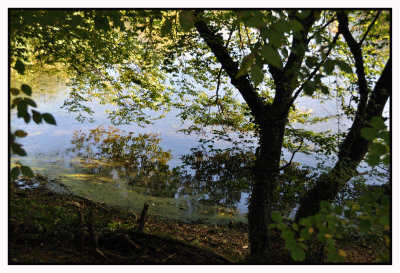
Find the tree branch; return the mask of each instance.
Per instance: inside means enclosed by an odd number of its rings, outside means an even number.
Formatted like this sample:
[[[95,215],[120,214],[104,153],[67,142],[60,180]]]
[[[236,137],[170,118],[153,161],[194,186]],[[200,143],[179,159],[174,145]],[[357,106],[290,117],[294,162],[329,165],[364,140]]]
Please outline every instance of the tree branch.
[[[381,14],[381,10],[379,10],[371,23],[368,27],[362,38],[359,42],[360,45],[360,47],[366,38],[368,34],[372,28],[376,21],[380,15]]]
[[[209,26],[205,23],[202,17],[202,11],[196,11],[197,18],[195,24],[196,29],[200,35],[204,40],[216,57],[221,64],[223,68],[230,78],[232,83],[239,91],[248,105],[251,111],[256,118],[262,116],[265,112],[266,106],[263,102],[258,94],[253,87],[251,83],[247,74],[237,77],[238,71],[239,71],[237,63],[233,61],[224,45],[222,37],[218,34],[211,30]]]
[[[326,54],[326,56],[323,61],[318,64],[318,65],[303,83],[298,89],[295,93],[292,99],[291,104],[295,101],[298,96],[303,89],[307,82],[309,82],[315,75],[319,70],[323,64],[327,59],[337,41],[339,34],[337,32]]]
[[[278,169],[278,171],[281,171],[286,168],[290,166],[295,155],[301,148],[304,142],[304,138],[301,138],[301,142],[299,146],[292,154],[290,161],[285,165]]]

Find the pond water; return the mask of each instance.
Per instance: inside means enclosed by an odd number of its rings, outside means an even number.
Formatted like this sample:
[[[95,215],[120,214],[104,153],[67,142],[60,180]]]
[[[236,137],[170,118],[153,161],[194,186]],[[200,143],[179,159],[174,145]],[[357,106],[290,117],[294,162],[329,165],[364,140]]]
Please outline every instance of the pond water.
[[[73,115],[61,108],[67,95],[68,90],[63,81],[52,78],[37,78],[34,88],[34,97],[40,112],[49,112],[54,116],[57,122],[57,126],[45,124],[36,125],[32,122],[28,124],[16,117],[16,113],[11,112],[11,130],[22,129],[29,133],[29,136],[20,140],[29,156],[21,158],[12,155],[11,162],[12,166],[18,159],[25,165],[31,166],[33,170],[56,180],[66,186],[74,193],[89,199],[136,210],[142,208],[145,202],[150,204],[149,213],[188,221],[197,221],[222,224],[237,221],[246,222],[248,192],[236,187],[231,187],[225,183],[218,183],[211,177],[208,181],[180,176],[175,178],[159,176],[133,176],[134,171],[120,161],[91,159],[70,151],[74,146],[71,142],[75,131],[79,130],[88,133],[89,129],[93,129],[101,125],[105,128],[111,125],[104,111],[107,107],[94,102],[91,107],[94,112],[94,123],[81,123],[76,120]],[[180,157],[191,153],[190,149],[199,145],[199,138],[195,135],[187,135],[176,132],[182,127],[180,119],[176,117],[177,112],[171,111],[164,118],[144,128],[134,125],[113,126],[125,132],[134,132],[135,135],[153,133],[157,134],[160,139],[159,146],[165,151],[170,150],[172,157],[167,164],[171,169],[182,165]],[[320,116],[336,113],[336,103],[332,102],[324,104],[312,100],[301,99],[298,106],[312,109]],[[293,160],[316,167],[317,161],[315,157],[298,153]],[[338,124],[334,121],[312,129],[319,130],[329,128],[336,132]],[[341,121],[341,130],[345,130],[350,123],[347,121]],[[291,154],[285,152],[284,157],[289,159]],[[217,143],[217,147],[223,148],[224,143]],[[17,82],[12,81],[11,86],[18,86]]]

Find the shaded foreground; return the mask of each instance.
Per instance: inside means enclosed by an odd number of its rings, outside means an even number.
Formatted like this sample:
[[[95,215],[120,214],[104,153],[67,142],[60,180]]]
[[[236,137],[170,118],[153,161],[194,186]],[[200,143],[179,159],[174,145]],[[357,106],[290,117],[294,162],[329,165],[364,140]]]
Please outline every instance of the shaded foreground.
[[[17,187],[13,180],[10,185],[9,252],[9,264],[229,264],[234,263],[239,264],[248,263],[248,241],[247,226],[243,224],[235,224],[228,226],[220,226],[195,223],[188,224],[173,220],[152,216],[148,216],[145,221],[143,231],[139,231],[141,212],[106,206],[80,197],[66,194],[60,195],[46,188],[47,180],[38,175],[34,180],[40,182],[39,187],[32,189],[22,189]],[[347,237],[347,244],[338,242],[348,255],[346,262],[351,263],[373,263],[375,250],[372,245],[362,241],[350,243]],[[273,257],[269,257],[269,261],[278,264],[288,264],[293,263],[278,233],[274,233],[272,245],[275,250]]]

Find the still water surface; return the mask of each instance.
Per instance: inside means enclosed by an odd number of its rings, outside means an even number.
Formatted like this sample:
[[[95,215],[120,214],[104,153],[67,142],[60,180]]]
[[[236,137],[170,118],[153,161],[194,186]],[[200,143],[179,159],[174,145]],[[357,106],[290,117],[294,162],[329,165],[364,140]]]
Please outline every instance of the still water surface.
[[[141,208],[146,201],[150,204],[149,213],[189,221],[199,221],[213,223],[227,223],[233,221],[246,222],[248,192],[232,189],[227,185],[204,181],[187,180],[175,181],[161,178],[151,179],[137,179],[133,181],[126,169],[118,162],[104,164],[103,162],[80,157],[68,151],[73,147],[71,143],[74,131],[80,130],[84,132],[102,125],[106,128],[111,125],[104,111],[106,106],[95,103],[91,104],[93,114],[94,123],[79,123],[72,114],[61,108],[68,93],[68,88],[60,81],[53,80],[51,87],[44,82],[35,83],[45,92],[34,92],[34,98],[37,103],[40,112],[49,112],[54,116],[57,122],[57,126],[45,124],[37,125],[33,123],[25,124],[23,120],[16,117],[16,113],[11,112],[11,129],[22,129],[28,132],[29,136],[20,141],[28,153],[28,157],[20,158],[12,157],[12,163],[18,160],[52,179],[55,179],[65,185],[74,193],[89,199],[110,204],[122,206],[136,210]],[[173,157],[168,163],[170,168],[182,166],[180,156],[190,153],[190,149],[198,145],[198,137],[176,132],[182,127],[181,122],[176,116],[177,112],[172,111],[167,114],[165,118],[157,121],[153,124],[143,128],[134,124],[130,125],[115,126],[126,132],[158,134],[161,139],[159,144],[164,151],[170,150]],[[335,102],[321,104],[317,101],[301,99],[298,107],[310,108],[320,116],[333,114],[337,111]],[[307,165],[315,166],[317,162],[315,157],[297,153],[294,160]],[[336,131],[338,124],[332,120],[321,128],[317,126],[314,130],[329,129]],[[340,125],[340,130],[345,130],[350,123],[343,120]],[[220,142],[219,147],[223,148],[226,144]],[[290,158],[290,154],[285,152],[286,159]]]

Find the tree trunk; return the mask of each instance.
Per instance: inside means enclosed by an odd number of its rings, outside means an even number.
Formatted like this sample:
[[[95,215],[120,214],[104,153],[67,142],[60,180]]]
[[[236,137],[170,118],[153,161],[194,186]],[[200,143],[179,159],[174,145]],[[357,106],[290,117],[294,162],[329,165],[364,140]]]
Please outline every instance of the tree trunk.
[[[253,262],[262,262],[269,257],[268,252],[270,249],[270,233],[268,227],[271,222],[271,209],[274,202],[274,196],[276,196],[276,187],[279,170],[279,165],[281,154],[281,150],[285,125],[281,120],[273,122],[271,121],[260,123],[260,131],[259,146],[257,149],[255,166],[254,167],[254,181],[249,206],[248,220],[249,224],[249,235],[250,251]]]
[[[339,153],[339,158],[334,168],[329,172],[320,176],[315,187],[308,192],[301,200],[299,209],[294,220],[299,221],[301,218],[316,214],[320,207],[320,202],[324,200],[332,202],[340,190],[354,175],[359,164],[367,153],[369,145],[372,141],[367,140],[361,136],[360,130],[365,127],[370,127],[369,123],[372,117],[382,116],[382,112],[391,93],[392,87],[392,63],[390,57],[371,95],[367,105],[360,118],[355,119],[351,128],[340,148]]]

